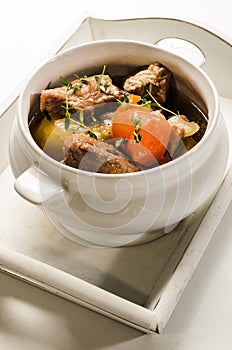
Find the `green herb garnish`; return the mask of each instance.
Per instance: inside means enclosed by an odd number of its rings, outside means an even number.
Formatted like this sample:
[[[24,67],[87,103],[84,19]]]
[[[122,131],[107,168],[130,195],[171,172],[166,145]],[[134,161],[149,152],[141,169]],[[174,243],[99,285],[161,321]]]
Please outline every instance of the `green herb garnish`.
[[[124,96],[124,101],[122,102],[129,103],[129,99],[127,95],[125,93]]]
[[[120,154],[116,151],[118,150],[110,149],[106,149],[106,151],[114,155],[118,155]]]
[[[128,140],[121,137],[122,138],[117,139],[115,143],[115,147],[118,148],[119,148],[121,144],[125,144],[129,141]]]
[[[149,89],[150,90],[146,90],[147,93],[151,98],[154,102],[152,105],[161,109],[168,112],[169,113],[176,116],[177,114],[178,116],[178,114],[162,106],[155,98],[152,94],[151,92],[152,90],[152,85],[150,82]]]
[[[96,117],[92,114],[91,113],[91,118],[93,122],[97,122],[97,121]]]
[[[142,138],[142,135],[138,133],[140,132],[142,127],[141,124],[141,119],[137,113],[135,112],[133,117],[132,122],[135,127],[134,132],[133,130],[134,140],[136,143],[140,143]]]
[[[71,116],[70,109],[72,110],[74,108],[70,108],[69,104],[69,91],[72,90],[74,94],[76,90],[82,87],[82,84],[88,84],[88,81],[86,80],[86,76],[80,77],[77,75],[74,76],[77,78],[77,83],[76,81],[74,85],[72,82],[68,82],[68,81],[65,77],[61,76],[60,75],[60,80],[65,87],[66,85],[65,102],[65,107],[64,105],[65,111],[65,130],[68,130],[70,126]],[[85,127],[84,122],[84,120],[83,111],[80,111],[79,114],[79,121],[72,119],[72,121],[78,123],[80,126]]]
[[[103,82],[103,78],[102,80],[104,74],[105,74],[106,67],[104,64],[102,72],[100,76],[96,75],[94,77],[99,86],[99,89],[104,93],[106,92],[106,88],[110,86],[112,84],[108,81]]]

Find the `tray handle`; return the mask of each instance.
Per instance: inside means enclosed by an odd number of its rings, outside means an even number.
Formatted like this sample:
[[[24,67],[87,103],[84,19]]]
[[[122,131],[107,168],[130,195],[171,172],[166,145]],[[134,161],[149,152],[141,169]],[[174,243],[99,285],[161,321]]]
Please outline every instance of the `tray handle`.
[[[196,66],[202,67],[205,64],[206,60],[205,55],[201,49],[197,46],[191,42],[187,40],[173,37],[169,37],[161,39],[154,43],[155,45],[156,46],[169,51],[180,56],[185,59],[186,59],[190,62]]]

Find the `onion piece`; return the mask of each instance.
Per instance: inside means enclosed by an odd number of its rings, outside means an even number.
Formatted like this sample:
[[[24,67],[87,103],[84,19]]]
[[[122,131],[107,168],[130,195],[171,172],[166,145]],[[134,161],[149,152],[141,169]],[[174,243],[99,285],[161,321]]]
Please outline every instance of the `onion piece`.
[[[200,127],[196,122],[190,121],[188,120],[186,116],[182,115],[177,115],[170,117],[168,120],[169,123],[172,127],[180,129],[182,132],[182,137],[187,137],[191,136],[197,132],[199,131]]]

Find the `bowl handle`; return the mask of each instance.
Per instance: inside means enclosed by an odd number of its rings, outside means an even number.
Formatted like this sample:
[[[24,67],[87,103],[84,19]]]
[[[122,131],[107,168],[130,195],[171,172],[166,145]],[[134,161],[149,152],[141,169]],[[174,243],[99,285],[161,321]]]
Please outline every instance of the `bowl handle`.
[[[50,179],[48,175],[43,172],[35,166],[32,166],[26,170],[15,180],[14,187],[17,193],[25,199],[34,204],[41,204],[55,196],[59,193],[64,191],[62,187],[57,185]]]
[[[204,54],[200,48],[191,42],[184,39],[177,38],[171,37],[167,37],[169,38],[164,38],[154,43],[155,45],[156,46],[161,48],[172,52],[173,53],[178,55],[192,63],[193,65],[201,67],[205,64],[206,59]]]

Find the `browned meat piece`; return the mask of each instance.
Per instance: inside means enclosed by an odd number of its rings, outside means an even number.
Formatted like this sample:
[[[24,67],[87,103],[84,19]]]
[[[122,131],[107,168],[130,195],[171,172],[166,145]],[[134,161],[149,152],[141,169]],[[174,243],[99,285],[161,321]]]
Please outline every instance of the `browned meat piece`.
[[[64,151],[65,155],[63,163],[72,167],[77,168],[88,171],[102,173],[115,174],[136,172],[140,170],[140,168],[129,160],[125,158],[123,154],[115,147],[111,144],[104,142],[99,141],[86,135],[73,134],[65,140],[64,147]]]
[[[117,87],[112,84],[111,78],[107,75],[98,75],[85,78],[86,83],[80,83],[80,80],[74,80],[71,86],[80,85],[79,87],[72,89],[68,90],[68,100],[69,108],[78,109],[91,109],[94,105],[98,105],[107,102],[111,102],[124,99],[124,93]],[[40,110],[42,111],[47,110],[48,112],[52,112],[61,116],[65,116],[65,111],[66,99],[67,87],[63,86],[52,89],[42,90],[40,98]]]
[[[156,62],[156,63],[152,64],[145,70],[143,70],[132,76],[127,79],[124,84],[124,90],[127,92],[136,94],[142,96],[146,94],[146,90],[149,89],[150,84],[152,84],[152,89],[151,93],[160,104],[165,102],[170,83],[171,73],[163,66]]]

